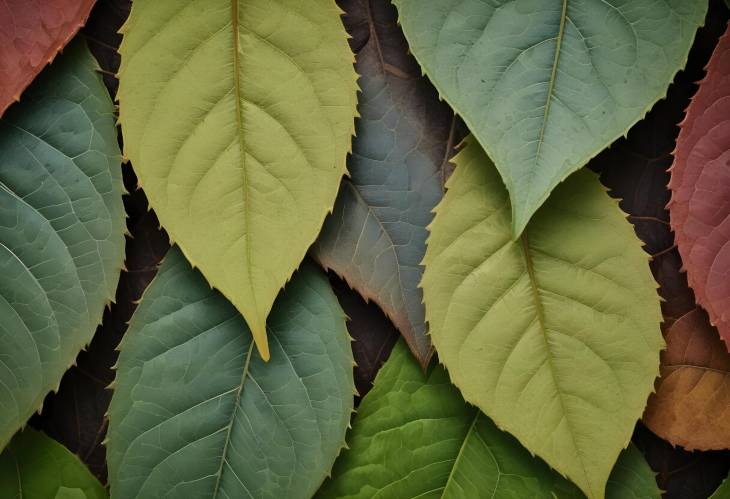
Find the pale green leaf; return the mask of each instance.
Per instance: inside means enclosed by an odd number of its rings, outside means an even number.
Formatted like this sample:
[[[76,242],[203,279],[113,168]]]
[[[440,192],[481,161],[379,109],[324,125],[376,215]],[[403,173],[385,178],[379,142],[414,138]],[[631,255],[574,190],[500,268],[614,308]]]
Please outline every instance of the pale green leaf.
[[[426,330],[421,291],[418,287],[422,272],[421,261],[425,252],[426,227],[432,218],[432,210],[442,197],[454,144],[461,137],[453,112],[445,103],[439,101],[435,90],[420,73],[420,68],[408,53],[406,42],[397,24],[395,8],[388,1],[346,0],[339,3],[346,10],[345,23],[354,38],[353,45],[359,48],[356,57],[356,71],[360,74],[359,117],[348,164],[351,180],[344,180],[332,214],[327,219],[311,254],[323,265],[335,271],[363,296],[376,302],[391,319],[425,368],[433,352]]]
[[[279,296],[268,322],[272,356],[268,364],[252,353],[254,345],[244,319],[220,293],[211,289],[203,277],[191,267],[176,247],[168,254],[155,280],[147,289],[122,343],[114,394],[109,413],[108,457],[111,492],[116,498],[183,498],[187,499],[242,498],[309,498],[326,476],[343,443],[353,405],[353,359],[343,313],[323,273],[307,262]]]
[[[339,10],[333,0],[135,0],[129,19],[123,28],[119,92],[120,116],[125,142],[125,154],[132,162],[140,182],[163,226],[189,259],[244,315],[264,360],[269,358],[264,322],[279,291],[297,267],[317,235],[327,212],[333,207],[353,132],[356,96],[356,77]]]
[[[708,0],[492,0],[432,0],[426,9],[420,0],[393,0],[399,10],[399,17],[412,51],[443,96],[461,116],[497,166],[512,200],[512,231],[518,236],[554,187],[640,120],[656,101],[663,97],[675,73],[684,66],[697,27],[703,22]]]
[[[39,407],[47,393],[58,386],[62,375],[93,336],[106,305],[113,299],[123,261],[125,227],[119,150],[111,100],[96,70],[97,65],[82,40],[77,40],[48,68],[24,94],[23,100],[9,109],[0,120],[0,358],[0,449]]]
[[[0,497],[10,499],[102,499],[108,497],[104,488],[79,459],[59,443],[40,432],[30,429],[26,429],[17,434],[0,455]]]
[[[492,163],[473,138],[455,160],[457,165],[430,229],[422,285],[432,340],[453,381],[468,401],[481,408],[497,425],[515,435],[523,445],[576,483],[590,498],[602,498],[606,481],[620,451],[628,444],[636,421],[641,415],[659,369],[659,354],[662,344],[659,301],[646,256],[628,221],[591,172],[582,170],[559,187],[517,240],[512,239],[509,198]]]
[[[318,498],[361,499],[376,497],[383,499],[435,498],[451,499],[462,498],[466,499],[583,498],[581,491],[554,472],[541,460],[533,457],[511,436],[501,431],[479,410],[465,403],[458,391],[449,381],[446,371],[438,365],[424,374],[401,342],[395,348],[377,376],[374,387],[362,401],[348,437],[349,447],[335,463],[332,477],[319,492]],[[632,446],[622,453],[609,481],[607,495],[610,499],[656,499],[660,497],[653,474],[637,449]]]

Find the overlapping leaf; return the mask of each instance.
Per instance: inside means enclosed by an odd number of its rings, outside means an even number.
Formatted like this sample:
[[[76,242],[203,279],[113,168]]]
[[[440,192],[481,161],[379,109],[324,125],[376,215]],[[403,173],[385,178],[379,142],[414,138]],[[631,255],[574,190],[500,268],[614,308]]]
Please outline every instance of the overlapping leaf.
[[[512,240],[509,200],[495,169],[479,146],[472,140],[455,159],[457,167],[431,226],[422,284],[432,339],[440,358],[467,401],[479,406],[497,425],[513,434],[528,448],[579,485],[589,497],[601,497],[612,466],[629,439],[658,373],[660,350],[663,344],[660,328],[660,307],[647,258],[615,201],[609,198],[593,174],[584,170],[558,188],[554,197],[541,209],[519,239]]]
[[[707,73],[689,107],[678,138],[670,184],[672,196],[669,206],[672,227],[676,235],[676,241],[686,269],[689,283],[695,292],[697,302],[707,310],[711,323],[716,326],[730,351],[730,34],[726,33],[720,40],[707,68]]]
[[[578,489],[547,467],[544,462],[531,456],[514,438],[502,432],[477,409],[466,404],[455,387],[449,381],[446,371],[438,365],[424,375],[401,342],[396,347],[378,375],[373,390],[363,399],[348,438],[349,448],[336,462],[331,479],[322,487],[317,498],[391,498],[396,499],[422,497],[450,499],[488,497],[495,499],[514,498],[579,498],[583,496]],[[658,498],[659,494],[651,471],[636,448],[632,447],[623,453],[609,483],[608,498]]]
[[[269,359],[265,322],[277,294],[300,263],[334,203],[354,127],[356,78],[339,10],[332,0],[137,0],[125,25],[118,97],[126,154],[132,161],[142,185],[163,226],[193,264],[239,309],[250,327],[262,358]]]
[[[395,0],[400,20],[412,51],[443,96],[463,118],[476,138],[494,161],[507,187],[512,203],[512,230],[516,236],[520,234],[533,214],[558,184],[622,134],[645,114],[652,104],[664,95],[673,76],[684,64],[697,27],[702,23],[707,7],[706,0],[633,0],[629,2],[613,0],[569,0],[546,2],[531,0],[482,2],[467,0],[437,0],[425,8],[419,0]]]
[[[116,498],[177,497],[189,499],[249,497],[294,498],[311,496],[325,477],[342,445],[353,406],[352,356],[344,316],[325,277],[309,263],[302,268],[280,296],[268,321],[272,355],[268,365],[253,353],[254,343],[242,317],[222,295],[211,289],[203,277],[189,265],[177,248],[170,252],[135,313],[121,347],[115,391],[110,409],[108,456],[111,491]]]
[[[351,178],[344,181],[333,213],[327,220],[313,252],[314,257],[344,278],[365,297],[376,302],[400,330],[414,354],[425,367],[433,353],[427,336],[421,290],[417,286],[423,273],[420,264],[425,252],[426,227],[433,217],[431,211],[441,198],[454,144],[461,134],[452,111],[438,99],[436,92],[421,75],[420,69],[408,52],[408,47],[397,23],[395,9],[388,0],[344,0],[339,3],[346,10],[345,23],[353,37],[352,44],[357,53],[356,70],[360,75],[359,118],[348,167]]]
[[[107,493],[99,482],[95,479],[78,459],[60,444],[43,434],[31,429],[27,429],[16,435],[0,456],[0,497],[11,499],[102,499],[107,497]]]
[[[697,309],[677,320],[666,334],[667,349],[662,353],[661,378],[657,380],[656,393],[651,396],[644,416],[644,422],[651,430],[666,440],[690,450],[701,450],[730,448],[730,356],[716,332],[710,325],[704,312]]]
[[[94,4],[94,0],[5,0],[0,7],[0,116],[12,102],[19,100],[21,93],[41,71],[71,39],[86,20]]]
[[[64,372],[91,338],[102,317],[104,307],[113,299],[123,261],[124,241],[124,216],[119,152],[111,100],[96,70],[96,64],[81,40],[68,47],[65,53],[27,90],[23,102],[9,110],[0,121],[0,315],[0,351],[3,361],[0,371],[0,449],[39,406],[47,392],[57,387]]]

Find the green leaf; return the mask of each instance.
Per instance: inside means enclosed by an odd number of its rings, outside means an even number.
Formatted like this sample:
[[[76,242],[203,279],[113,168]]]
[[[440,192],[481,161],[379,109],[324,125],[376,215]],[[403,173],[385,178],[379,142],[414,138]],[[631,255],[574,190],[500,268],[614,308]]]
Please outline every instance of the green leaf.
[[[512,203],[512,232],[518,236],[555,187],[638,121],[665,92],[675,73],[684,66],[696,29],[703,22],[708,0],[567,0],[546,2],[542,0],[497,0],[488,2],[472,0],[435,0],[426,9],[420,0],[393,0],[399,11],[399,18],[412,51],[443,96],[462,117],[479,142],[494,161],[508,190]]]
[[[466,399],[480,408],[500,427],[515,435],[523,445],[576,483],[590,498],[602,498],[605,484],[615,460],[630,439],[636,420],[640,417],[659,370],[659,352],[663,346],[659,300],[646,255],[616,202],[609,198],[593,173],[584,170],[561,185],[516,241],[511,236],[509,199],[494,167],[479,146],[469,139],[466,147],[455,159],[457,166],[430,229],[423,281],[426,314],[437,353]]]
[[[709,499],[730,499],[730,478],[726,478],[714,493],[710,497]]]
[[[140,182],[163,226],[194,266],[199,267],[210,284],[221,291],[245,317],[263,359],[269,359],[265,320],[279,291],[299,265],[335,201],[354,126],[357,81],[339,10],[332,0],[137,0],[123,29],[119,97],[126,156],[131,159]]]
[[[123,261],[125,226],[119,153],[112,103],[96,69],[96,64],[82,41],[75,41],[40,77],[24,94],[23,102],[9,109],[0,121],[0,318],[0,355],[3,360],[0,372],[0,449],[40,406],[47,392],[57,388],[62,375],[92,337],[106,305],[113,299]]]
[[[42,433],[29,428],[16,435],[0,456],[0,497],[11,499],[102,499],[108,497],[104,488],[86,468],[80,460],[60,444]]]
[[[349,447],[336,462],[331,480],[325,483],[317,497],[345,499],[378,497],[383,499],[428,498],[468,498],[489,497],[493,499],[514,498],[580,498],[584,495],[573,485],[553,471],[541,460],[533,457],[511,436],[501,431],[479,410],[466,404],[456,388],[450,384],[446,371],[438,365],[424,375],[401,341],[377,376],[374,388],[362,401],[348,438]],[[660,497],[653,474],[637,449],[632,446],[623,452],[609,482],[607,496],[612,499]]]
[[[343,444],[353,405],[353,361],[344,315],[323,274],[307,262],[278,298],[268,322],[272,351],[269,364],[252,354],[254,345],[244,320],[230,303],[193,270],[177,248],[172,250],[144,295],[122,343],[115,391],[109,411],[108,461],[111,490],[115,497],[176,497],[188,499],[253,497],[260,498],[308,498],[319,487]]]
[[[351,178],[344,181],[333,212],[327,219],[311,254],[325,267],[334,270],[364,297],[377,303],[399,329],[413,352],[425,368],[434,351],[427,336],[421,290],[417,287],[422,274],[421,261],[425,253],[426,227],[433,217],[432,210],[442,197],[454,144],[461,137],[453,113],[445,103],[439,101],[436,91],[421,74],[420,69],[408,51],[407,44],[397,24],[395,8],[387,1],[348,0],[339,3],[346,11],[345,23],[353,37],[353,46],[357,48],[356,71],[360,74],[359,115],[348,168]]]

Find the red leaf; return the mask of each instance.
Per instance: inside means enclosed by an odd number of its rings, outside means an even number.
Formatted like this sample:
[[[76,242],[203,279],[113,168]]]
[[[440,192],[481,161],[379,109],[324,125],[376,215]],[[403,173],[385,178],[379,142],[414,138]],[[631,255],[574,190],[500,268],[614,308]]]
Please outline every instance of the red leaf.
[[[726,344],[730,345],[730,35],[727,31],[720,40],[707,67],[707,73],[689,106],[678,137],[669,187],[673,193],[669,205],[671,226],[686,270],[689,284],[694,289],[697,302],[707,310],[711,323],[717,327]]]
[[[674,445],[679,445],[689,450],[730,449],[730,355],[708,321],[705,312],[698,308],[683,316],[672,325],[666,335],[667,348],[661,355],[661,376],[656,383],[656,393],[650,396],[643,420],[648,428]]]
[[[0,5],[0,116],[13,101],[19,100],[21,92],[26,88],[47,63],[51,62],[55,56],[84,24],[95,0],[4,0]]]

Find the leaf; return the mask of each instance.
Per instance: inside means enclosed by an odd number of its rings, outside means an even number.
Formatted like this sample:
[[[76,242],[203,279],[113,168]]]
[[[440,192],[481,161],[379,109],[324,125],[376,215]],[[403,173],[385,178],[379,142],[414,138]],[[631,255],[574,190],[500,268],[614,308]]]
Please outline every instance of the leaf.
[[[356,78],[339,11],[331,0],[253,0],[249,2],[224,0],[136,1],[124,29],[119,91],[120,115],[127,157],[133,162],[138,178],[163,226],[194,266],[199,267],[210,284],[221,291],[245,317],[262,358],[269,359],[265,320],[278,293],[314,241],[326,215],[332,209],[349,150],[355,112]]]
[[[657,472],[657,481],[660,489],[664,490],[663,499],[706,499],[720,483],[730,468],[730,451],[687,452],[680,447],[675,447],[660,438],[639,424],[634,436],[633,441],[645,456],[652,469]]]
[[[643,418],[646,425],[655,433],[675,445],[680,445],[689,450],[730,449],[730,356],[716,332],[710,325],[703,311],[696,309],[676,321],[666,334],[667,349],[662,353],[661,378],[657,380],[656,393],[651,396]]]
[[[118,81],[116,75],[119,69],[120,57],[118,50],[122,37],[119,30],[129,15],[131,8],[131,0],[105,0],[97,3],[82,31],[89,45],[90,50],[99,63],[103,74],[103,79],[111,95],[116,95],[118,90]]]
[[[417,286],[423,273],[420,264],[425,252],[426,227],[433,217],[431,211],[443,196],[443,185],[450,169],[448,161],[463,133],[450,108],[439,100],[435,90],[421,75],[420,68],[409,54],[406,42],[397,24],[395,8],[388,1],[342,0],[339,4],[346,10],[345,23],[353,38],[352,44],[357,53],[355,69],[360,76],[359,118],[348,164],[351,180],[344,180],[333,213],[327,219],[311,254],[326,268],[334,270],[364,297],[377,303],[400,331],[423,367],[427,366],[433,351],[427,335],[421,291]]]
[[[0,456],[0,496],[5,498],[24,499],[101,499],[108,497],[106,491],[77,458],[61,445],[42,433],[31,429],[27,429],[16,435]]]
[[[619,453],[626,445],[658,372],[659,352],[662,347],[659,303],[646,258],[629,224],[590,171],[581,172],[562,185],[516,241],[511,238],[509,200],[495,169],[479,146],[472,141],[454,158],[457,166],[431,226],[422,284],[427,316],[434,345],[451,378],[467,400],[483,410],[501,428],[515,435],[523,445],[576,483],[590,498],[602,498],[607,478]]]
[[[391,498],[396,499],[422,497],[457,498],[490,497],[494,499],[511,498],[579,498],[583,496],[577,488],[553,472],[540,460],[531,456],[513,437],[501,431],[481,412],[465,403],[442,367],[436,366],[424,374],[400,341],[378,375],[373,390],[363,399],[348,437],[349,447],[335,463],[332,477],[319,492],[317,498]],[[631,447],[623,453],[609,484],[608,498],[659,498],[651,471],[635,448]]]
[[[113,392],[107,388],[114,379],[113,365],[117,362],[117,347],[142,293],[157,272],[157,265],[167,252],[169,246],[166,234],[158,228],[159,224],[153,212],[148,212],[132,228],[127,244],[125,271],[121,274],[115,301],[105,314],[103,321],[87,350],[80,353],[76,365],[66,372],[61,382],[58,392],[49,394],[43,404],[43,412],[31,421],[34,427],[40,429],[78,455],[100,481],[105,484],[107,476],[106,452],[102,442],[106,434],[108,420],[106,415]]]
[[[707,73],[689,107],[678,138],[669,187],[673,191],[669,206],[672,228],[675,232],[677,245],[686,269],[689,284],[693,288],[698,303],[708,311],[710,322],[718,328],[720,334],[730,350],[730,219],[730,92],[730,28],[718,43],[707,68]]]
[[[730,498],[730,478],[726,478],[720,486],[712,495],[709,499],[726,499]]]
[[[569,0],[546,2],[535,0],[500,0],[493,2],[438,0],[425,10],[419,0],[394,0],[410,48],[439,91],[461,117],[497,166],[512,200],[512,233],[518,236],[555,187],[638,121],[658,99],[662,98],[674,74],[684,65],[696,28],[702,23],[707,7],[706,0],[671,0],[664,2],[649,0]]]
[[[390,354],[398,338],[398,332],[379,308],[373,303],[367,303],[343,281],[339,278],[333,277],[330,282],[340,304],[348,319],[347,328],[352,340],[352,347],[355,364],[354,375],[355,386],[359,397],[368,394],[377,373]]]
[[[27,91],[23,102],[9,110],[0,122],[0,281],[0,353],[4,359],[0,374],[0,449],[6,444],[14,432],[39,408],[46,393],[57,388],[63,374],[92,337],[106,305],[113,299],[123,261],[125,231],[119,149],[117,145],[112,103],[96,71],[96,63],[80,40],[70,45],[65,52]]]
[[[343,313],[324,276],[306,263],[280,296],[268,321],[273,355],[268,365],[252,354],[253,344],[243,319],[226,299],[210,288],[202,276],[187,263],[179,250],[171,250],[135,313],[121,347],[115,391],[109,413],[108,461],[111,490],[116,497],[178,497],[188,499],[250,497],[310,497],[325,477],[342,445],[353,406],[352,356]]]
[[[0,117],[11,103],[20,99],[20,95],[48,63],[52,62],[58,52],[66,45],[85,22],[94,4],[94,0],[4,0],[0,6],[0,80]]]

